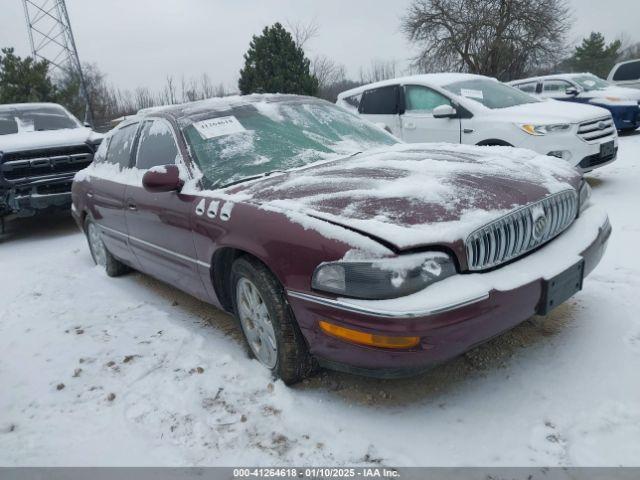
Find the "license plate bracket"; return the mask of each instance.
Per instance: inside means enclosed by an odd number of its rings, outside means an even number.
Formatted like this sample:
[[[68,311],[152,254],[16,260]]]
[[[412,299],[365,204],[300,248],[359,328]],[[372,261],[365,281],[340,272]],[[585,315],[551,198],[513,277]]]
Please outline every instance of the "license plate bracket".
[[[614,141],[610,141],[600,145],[600,157],[603,158],[609,157],[614,155],[615,148]]]
[[[582,289],[584,274],[584,261],[583,259],[566,270],[552,278],[543,281],[541,298],[536,313],[539,315],[546,315],[557,306],[569,299],[569,298]]]

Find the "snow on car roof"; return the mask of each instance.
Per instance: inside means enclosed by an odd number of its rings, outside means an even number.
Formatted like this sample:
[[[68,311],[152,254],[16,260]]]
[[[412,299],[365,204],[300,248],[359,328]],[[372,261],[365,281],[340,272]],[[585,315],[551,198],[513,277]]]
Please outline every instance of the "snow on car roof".
[[[580,76],[589,75],[595,75],[589,72],[584,72],[580,73],[565,73],[545,75],[539,76],[529,77],[508,82],[508,84],[512,85],[529,82],[550,79],[560,79],[575,78]]]
[[[385,80],[364,85],[342,92],[337,96],[340,98],[360,93],[365,90],[373,88],[381,87],[403,83],[417,82],[424,83],[441,87],[455,82],[473,79],[487,79],[496,80],[492,78],[480,75],[465,73],[434,73],[432,74],[421,74],[401,77]]]
[[[19,110],[24,110],[36,108],[41,107],[46,107],[51,106],[62,107],[61,105],[56,103],[50,102],[35,102],[33,103],[22,103],[4,104],[0,104],[0,111]]]
[[[259,108],[269,109],[265,106],[271,103],[290,101],[325,102],[324,100],[318,98],[299,95],[281,94],[263,94],[235,95],[223,97],[218,97],[197,101],[180,104],[146,108],[137,112],[136,116],[146,116],[158,113],[164,114],[172,117],[178,120],[190,117],[195,117],[201,114],[215,112],[224,112],[231,109],[247,105],[253,105]]]

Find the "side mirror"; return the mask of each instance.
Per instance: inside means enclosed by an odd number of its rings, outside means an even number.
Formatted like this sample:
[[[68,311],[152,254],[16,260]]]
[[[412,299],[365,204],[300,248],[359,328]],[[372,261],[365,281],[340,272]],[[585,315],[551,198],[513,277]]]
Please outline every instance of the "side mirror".
[[[457,118],[457,110],[450,105],[441,105],[433,109],[432,113],[434,118]]]
[[[578,89],[575,87],[569,87],[565,90],[565,94],[569,96],[576,96],[580,93]]]
[[[157,166],[150,169],[143,175],[142,182],[144,189],[150,192],[166,192],[177,191],[181,189],[184,183],[180,178],[178,166],[174,165],[167,165],[163,166]]]

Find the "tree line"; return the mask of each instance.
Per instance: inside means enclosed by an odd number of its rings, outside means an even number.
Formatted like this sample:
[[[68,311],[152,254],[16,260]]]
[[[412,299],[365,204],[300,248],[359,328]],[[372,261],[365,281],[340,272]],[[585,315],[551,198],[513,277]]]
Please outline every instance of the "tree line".
[[[345,66],[324,55],[308,58],[304,46],[318,34],[319,27],[316,23],[283,25],[279,23],[265,27],[261,33],[252,37],[239,77],[238,90],[241,94],[274,92],[312,95],[334,102],[339,92],[363,84],[395,77],[401,74],[449,71],[483,74],[506,81],[531,75],[555,72],[588,71],[604,78],[618,60],[640,57],[640,43],[634,44],[623,38],[607,43],[602,33],[593,32],[571,51],[566,38],[573,22],[567,0],[413,0],[401,21],[401,31],[418,52],[407,71],[400,72],[395,61],[373,60],[368,67],[360,69],[358,78],[349,78]],[[113,87],[95,64],[83,64],[83,70],[95,126],[102,130],[109,128],[113,119],[135,113],[138,109],[167,104],[174,104],[233,94],[221,83],[215,83],[206,73],[197,78],[167,77],[162,88],[155,91],[143,86],[130,90]],[[81,119],[84,114],[85,102],[80,93],[80,80],[73,72],[52,72],[47,62],[17,56],[11,47],[0,50],[0,103],[47,101],[61,103]]]

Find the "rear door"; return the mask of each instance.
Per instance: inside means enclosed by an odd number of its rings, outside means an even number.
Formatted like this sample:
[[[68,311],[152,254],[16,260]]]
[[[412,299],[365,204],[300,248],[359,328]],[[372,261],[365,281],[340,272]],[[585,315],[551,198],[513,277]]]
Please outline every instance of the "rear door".
[[[144,272],[201,298],[203,294],[203,285],[197,270],[196,253],[191,231],[190,218],[191,212],[195,210],[194,197],[176,192],[149,192],[142,187],[141,179],[145,172],[152,167],[176,164],[180,157],[176,138],[170,123],[164,119],[144,120],[140,133],[135,160],[140,181],[127,185],[125,195],[126,218],[131,248]]]
[[[101,228],[103,240],[108,251],[116,257],[136,267],[135,259],[128,245],[124,205],[127,173],[122,171],[131,167],[133,146],[139,124],[135,122],[119,127],[107,140],[106,150],[102,145],[94,160],[96,164],[95,174],[91,174],[91,181],[87,193],[93,218]]]
[[[404,85],[404,101],[405,109],[401,117],[402,139],[410,143],[421,142],[437,142],[460,143],[460,118],[434,118],[432,113],[435,108],[442,105],[452,106],[450,99],[444,95],[430,88],[419,85]]]
[[[399,85],[391,85],[368,90],[363,93],[359,105],[359,113],[365,118],[373,123],[378,124],[389,131],[400,139],[402,134],[400,122],[401,102],[401,93]]]

